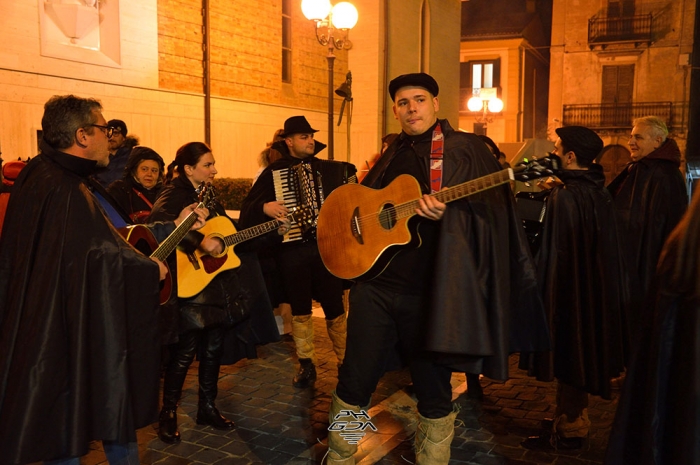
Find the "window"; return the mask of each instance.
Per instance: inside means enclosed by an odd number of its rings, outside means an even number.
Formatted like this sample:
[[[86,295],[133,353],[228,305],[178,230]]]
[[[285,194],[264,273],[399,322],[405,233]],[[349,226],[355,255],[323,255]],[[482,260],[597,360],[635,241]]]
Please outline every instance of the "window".
[[[495,60],[486,60],[463,62],[460,65],[460,111],[467,111],[467,102],[472,95],[482,88],[499,88],[500,84],[500,59]]]
[[[282,82],[291,83],[292,79],[292,71],[291,73],[292,61],[291,38],[292,37],[291,26],[291,0],[282,0]]]
[[[601,98],[602,104],[601,121],[604,126],[626,126],[632,123],[632,106],[634,82],[634,65],[623,65],[619,66],[602,66],[602,89]]]

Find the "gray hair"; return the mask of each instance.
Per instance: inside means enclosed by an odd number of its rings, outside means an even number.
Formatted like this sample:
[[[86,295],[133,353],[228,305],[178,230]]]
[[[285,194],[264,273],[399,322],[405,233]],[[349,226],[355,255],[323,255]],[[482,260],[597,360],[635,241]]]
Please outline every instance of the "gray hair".
[[[89,126],[96,123],[97,119],[94,112],[102,110],[101,102],[91,98],[82,98],[71,95],[60,96],[56,95],[52,97],[46,102],[42,119],[42,129],[43,139],[52,147],[59,150],[71,147],[75,140],[75,133],[80,128],[85,128],[90,135],[95,129]]]
[[[641,125],[645,125],[651,129],[651,136],[655,138],[659,136],[664,143],[669,133],[666,123],[660,118],[656,116],[645,116],[638,118],[634,119],[633,124],[634,126]]]

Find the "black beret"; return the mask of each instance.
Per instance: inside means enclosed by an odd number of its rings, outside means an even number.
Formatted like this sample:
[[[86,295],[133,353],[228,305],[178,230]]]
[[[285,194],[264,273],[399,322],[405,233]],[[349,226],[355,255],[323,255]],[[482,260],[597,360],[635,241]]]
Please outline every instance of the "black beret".
[[[594,131],[582,126],[565,126],[555,130],[561,140],[565,150],[574,152],[577,158],[586,164],[590,164],[598,156],[602,150],[604,145],[602,140]]]
[[[391,81],[389,85],[389,92],[393,102],[395,99],[395,95],[398,90],[404,87],[414,86],[423,88],[430,92],[435,97],[438,95],[439,87],[437,83],[433,77],[425,73],[412,73],[398,76]]]

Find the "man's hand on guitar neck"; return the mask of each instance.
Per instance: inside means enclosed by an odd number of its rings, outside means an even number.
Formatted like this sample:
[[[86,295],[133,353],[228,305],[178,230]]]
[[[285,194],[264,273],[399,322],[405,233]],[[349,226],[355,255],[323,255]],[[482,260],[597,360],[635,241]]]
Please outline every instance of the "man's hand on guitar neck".
[[[433,196],[425,194],[422,198],[419,199],[419,208],[416,209],[416,212],[419,216],[436,221],[441,219],[447,206],[446,204],[439,201]],[[441,189],[445,190],[446,188]]]
[[[198,204],[197,203],[193,203],[182,210],[178,217],[174,221],[176,227],[189,216],[190,213],[195,212],[197,216],[197,220],[190,229],[195,230],[202,228],[206,222],[206,218],[209,216],[209,212],[206,207],[196,208]]]
[[[289,230],[291,222],[287,217],[288,211],[283,201],[271,201],[273,202],[268,202],[263,205],[263,212],[268,216],[279,220],[283,223],[278,229],[278,234],[283,235],[290,231]]]
[[[160,279],[158,280],[162,281],[166,278],[168,271],[168,269],[165,264],[156,258],[154,257],[150,257],[159,267],[159,271]]]

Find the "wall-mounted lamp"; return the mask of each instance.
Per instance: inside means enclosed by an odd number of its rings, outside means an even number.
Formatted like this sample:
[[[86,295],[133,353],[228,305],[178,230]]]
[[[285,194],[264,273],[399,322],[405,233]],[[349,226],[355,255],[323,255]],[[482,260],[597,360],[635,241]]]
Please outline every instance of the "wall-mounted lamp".
[[[302,0],[301,5],[302,11],[306,18],[316,23],[316,38],[321,45],[329,47],[327,57],[328,67],[328,159],[334,160],[333,96],[334,92],[333,73],[334,59],[335,61],[334,49],[345,50],[352,48],[352,44],[347,37],[349,30],[355,26],[358,20],[358,13],[356,7],[348,2],[341,2],[332,7],[330,0]]]

